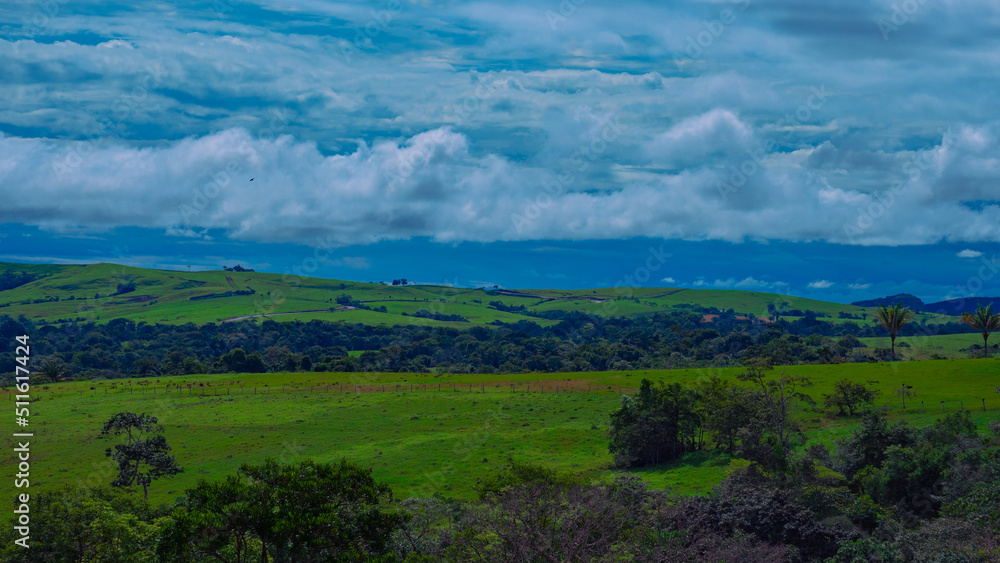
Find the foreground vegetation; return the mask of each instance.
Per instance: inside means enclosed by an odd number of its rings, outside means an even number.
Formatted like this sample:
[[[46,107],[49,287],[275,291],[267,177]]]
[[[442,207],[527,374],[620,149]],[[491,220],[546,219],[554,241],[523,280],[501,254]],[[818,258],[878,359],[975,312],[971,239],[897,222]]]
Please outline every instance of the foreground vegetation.
[[[759,456],[741,428],[737,454],[724,479],[705,496],[687,497],[652,489],[634,474],[618,473],[602,479],[512,460],[499,469],[482,469],[469,501],[438,493],[401,499],[368,468],[342,459],[328,463],[265,460],[257,464],[245,463],[222,479],[200,480],[171,502],[150,504],[138,493],[84,485],[34,495],[32,550],[17,547],[18,528],[9,525],[1,534],[0,553],[5,561],[192,561],[445,561],[524,562],[547,561],[728,561],[793,562],[1000,561],[1000,419],[991,420],[985,433],[978,430],[969,411],[960,409],[918,429],[903,422],[890,424],[883,413],[871,410],[832,449],[816,444],[800,452]],[[641,382],[640,401],[653,398],[649,380]],[[708,437],[722,447],[729,439],[716,428]],[[112,420],[136,419],[120,412]],[[644,435],[657,444],[655,431]],[[662,418],[662,429],[673,423]],[[775,431],[765,424],[763,434]]]

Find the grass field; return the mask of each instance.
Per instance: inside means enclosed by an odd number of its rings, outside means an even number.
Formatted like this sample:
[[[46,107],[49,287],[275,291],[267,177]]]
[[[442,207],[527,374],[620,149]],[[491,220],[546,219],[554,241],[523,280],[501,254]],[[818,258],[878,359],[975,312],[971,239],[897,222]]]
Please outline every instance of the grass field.
[[[911,336],[896,337],[896,352],[907,359],[923,360],[930,359],[935,354],[951,359],[969,358],[968,346],[979,345],[981,350],[976,353],[981,355],[982,337],[979,333],[970,334]],[[871,337],[858,339],[868,346],[874,348],[890,348],[891,341],[889,337]],[[993,340],[989,342],[991,348],[995,347],[997,338],[995,336]]]
[[[152,379],[61,383],[32,389],[31,430],[35,432],[31,453],[32,490],[67,484],[102,484],[112,479],[103,451],[111,442],[97,438],[102,423],[115,413],[127,410],[156,415],[167,428],[165,434],[186,473],[153,484],[151,498],[169,501],[200,478],[217,479],[234,471],[243,462],[257,463],[270,456],[289,462],[309,457],[326,462],[344,457],[373,468],[376,477],[392,485],[398,496],[442,494],[469,498],[478,479],[495,470],[509,458],[597,476],[609,474],[607,445],[608,413],[619,405],[619,386],[627,393],[644,377],[657,381],[693,383],[713,375],[732,378],[736,369],[549,374],[481,375],[296,373],[290,374],[224,374]],[[809,377],[814,384],[804,390],[818,401],[841,378],[873,383],[893,418],[905,418],[920,426],[961,407],[971,409],[979,426],[1000,416],[1000,394],[993,392],[1000,383],[1000,359],[790,366],[786,373]],[[636,471],[653,485],[688,493],[705,492],[725,475],[728,458],[697,453],[671,465]],[[811,441],[827,444],[848,433],[858,419],[838,418],[804,406],[799,410]],[[905,382],[917,391],[904,412],[893,390]],[[2,456],[0,471],[13,475],[13,456]],[[0,401],[12,401],[9,389],[0,394]]]
[[[872,325],[872,309],[782,295],[749,291],[664,288],[608,288],[573,290],[530,289],[489,291],[441,286],[396,286],[265,273],[217,271],[189,272],[142,269],[111,264],[75,265],[41,265],[0,263],[0,270],[26,271],[43,277],[23,286],[0,292],[0,314],[23,315],[36,322],[54,323],[69,319],[103,322],[122,317],[139,322],[173,324],[218,322],[248,316],[268,315],[275,321],[312,320],[342,320],[367,324],[453,326],[461,328],[501,321],[510,323],[525,319],[545,326],[553,322],[523,314],[499,311],[488,306],[491,301],[500,301],[509,306],[524,306],[528,312],[573,311],[606,317],[643,315],[696,305],[735,310],[739,313],[768,317],[768,304],[789,309],[811,310],[828,314],[832,322],[844,322],[837,314],[867,315],[867,320],[854,320],[861,325]],[[344,294],[373,308],[385,305],[387,313],[338,310],[337,298]],[[465,316],[470,322],[414,320],[411,315],[420,310]],[[957,317],[931,316],[920,313],[915,318],[937,322],[957,321]],[[115,296],[119,283],[134,282],[136,290]],[[235,294],[252,290],[254,294]]]

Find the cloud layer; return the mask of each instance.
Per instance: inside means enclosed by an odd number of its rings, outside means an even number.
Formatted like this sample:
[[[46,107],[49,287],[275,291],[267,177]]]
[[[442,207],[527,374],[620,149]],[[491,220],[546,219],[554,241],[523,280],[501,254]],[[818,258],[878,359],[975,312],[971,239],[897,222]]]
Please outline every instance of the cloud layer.
[[[440,242],[617,239],[641,236],[693,240],[777,240],[872,245],[997,242],[1000,216],[995,186],[1000,185],[1000,122],[995,120],[1000,7],[991,2],[927,3],[901,21],[888,0],[803,5],[789,0],[736,0],[708,2],[597,4],[505,2],[300,3],[294,11],[277,3],[219,2],[194,8],[142,3],[109,11],[94,3],[28,5],[0,13],[0,197],[0,221],[72,232],[127,226],[154,226],[173,236],[199,238],[218,228],[235,240],[347,245],[424,236]]]

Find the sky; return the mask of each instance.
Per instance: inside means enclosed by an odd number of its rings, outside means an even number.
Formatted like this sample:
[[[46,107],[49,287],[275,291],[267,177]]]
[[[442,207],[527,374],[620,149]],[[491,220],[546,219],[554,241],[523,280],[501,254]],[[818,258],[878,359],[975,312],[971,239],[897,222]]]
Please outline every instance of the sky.
[[[108,262],[168,269],[217,269],[225,265],[361,281],[410,280],[468,286],[584,288],[620,285],[761,290],[842,302],[907,292],[929,300],[1000,293],[1000,81],[1000,3],[984,0],[717,0],[662,2],[567,0],[319,2],[99,2],[47,0],[0,4],[0,261],[68,263]]]

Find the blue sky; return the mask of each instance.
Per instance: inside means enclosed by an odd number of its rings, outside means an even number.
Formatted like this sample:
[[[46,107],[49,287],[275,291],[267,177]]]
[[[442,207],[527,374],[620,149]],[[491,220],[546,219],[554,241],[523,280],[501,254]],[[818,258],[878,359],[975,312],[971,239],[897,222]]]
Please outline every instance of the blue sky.
[[[928,299],[1000,293],[995,273],[1000,229],[999,7],[995,2],[726,0],[677,2],[409,2],[310,2],[114,3],[52,0],[0,6],[0,260],[42,262],[111,261],[145,267],[205,269],[238,262],[276,273],[304,267],[314,275],[367,281],[403,277],[426,282],[517,287],[665,286],[746,288],[843,301],[907,291]],[[661,267],[637,277],[652,255]]]

